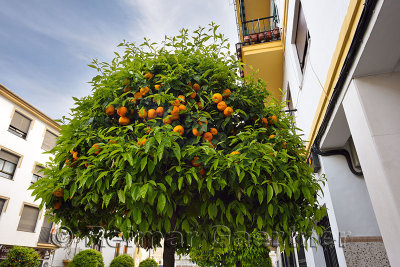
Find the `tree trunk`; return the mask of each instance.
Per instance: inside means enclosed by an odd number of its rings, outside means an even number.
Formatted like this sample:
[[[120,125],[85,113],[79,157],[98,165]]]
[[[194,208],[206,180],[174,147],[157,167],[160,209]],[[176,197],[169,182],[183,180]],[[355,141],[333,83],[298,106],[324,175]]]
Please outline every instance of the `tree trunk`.
[[[174,238],[169,235],[168,234],[165,238],[164,242],[163,261],[163,267],[174,267],[175,265],[175,247],[173,243],[172,245],[171,238],[173,239]]]
[[[242,267],[242,266],[241,262],[237,261],[239,262],[236,262],[236,267]]]

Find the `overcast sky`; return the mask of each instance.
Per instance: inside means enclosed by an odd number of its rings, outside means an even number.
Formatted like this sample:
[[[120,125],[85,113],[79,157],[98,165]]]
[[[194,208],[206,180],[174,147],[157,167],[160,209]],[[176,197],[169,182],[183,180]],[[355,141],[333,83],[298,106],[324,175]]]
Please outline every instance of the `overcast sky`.
[[[146,37],[158,42],[164,39],[164,35],[176,35],[182,27],[192,29],[209,24],[212,21],[219,25],[222,32],[229,38],[233,46],[237,41],[237,35],[234,9],[232,0],[0,0],[0,82],[39,109],[54,119],[60,118],[68,113],[73,104],[72,96],[81,97],[91,93],[91,89],[88,83],[95,74],[94,70],[87,66],[94,57],[102,61],[110,61],[117,46],[123,39],[140,43]]]

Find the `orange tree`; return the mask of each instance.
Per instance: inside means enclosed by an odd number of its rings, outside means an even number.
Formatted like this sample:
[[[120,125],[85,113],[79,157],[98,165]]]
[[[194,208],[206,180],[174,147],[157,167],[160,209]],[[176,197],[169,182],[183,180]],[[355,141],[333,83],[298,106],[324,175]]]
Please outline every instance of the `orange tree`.
[[[289,244],[290,237],[279,233],[301,232],[305,237],[310,237],[313,230],[322,230],[315,224],[324,213],[316,201],[320,189],[319,182],[312,174],[312,169],[307,165],[302,140],[291,127],[292,119],[281,111],[282,105],[278,102],[270,101],[265,105],[269,93],[261,81],[243,80],[237,74],[239,63],[229,51],[227,41],[212,23],[208,29],[198,28],[190,39],[188,30],[182,30],[177,37],[167,37],[161,46],[146,40],[139,46],[126,42],[119,45],[125,48],[123,55],[118,54],[110,63],[94,61],[91,66],[100,73],[92,79],[93,93],[89,96],[75,100],[76,107],[72,109],[71,118],[64,118],[56,147],[50,152],[55,154],[46,170],[47,179],[41,179],[32,187],[33,193],[54,215],[54,220],[70,228],[76,236],[96,237],[100,232],[93,225],[102,226],[108,237],[122,232],[125,239],[137,238],[150,231],[157,231],[167,237],[171,231],[180,231],[184,239],[196,231],[201,241],[209,241],[215,225],[224,225],[233,230],[253,230],[257,228],[279,238],[282,245]],[[173,242],[165,245],[164,266],[172,266],[174,249]],[[154,246],[148,239],[144,247]],[[191,243],[185,243],[182,247],[187,248]]]

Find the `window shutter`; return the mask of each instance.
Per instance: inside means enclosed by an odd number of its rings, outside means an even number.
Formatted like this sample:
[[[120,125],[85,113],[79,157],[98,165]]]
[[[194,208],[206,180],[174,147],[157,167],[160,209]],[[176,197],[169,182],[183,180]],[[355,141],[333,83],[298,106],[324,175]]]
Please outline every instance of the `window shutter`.
[[[19,158],[19,157],[14,155],[10,153],[5,151],[6,150],[0,150],[0,158],[7,161],[12,162],[10,163],[18,164]]]
[[[12,119],[10,125],[21,131],[25,133],[28,133],[29,128],[31,121],[30,119],[26,117],[19,113],[20,112],[15,111]]]
[[[43,177],[44,174],[43,173],[41,170],[44,169],[44,168],[38,165],[36,165],[34,170],[34,174],[38,176]]]
[[[2,213],[4,206],[6,202],[6,199],[1,199],[0,197],[0,215]]]
[[[55,147],[57,139],[57,136],[51,132],[47,130],[46,131],[44,138],[43,143],[41,148],[47,151],[51,150],[54,146]]]
[[[24,206],[17,230],[20,231],[34,232],[39,214],[39,209],[28,205],[24,205]]]
[[[303,68],[306,50],[307,48],[307,39],[308,31],[306,22],[302,8],[302,6],[300,2],[299,8],[298,21],[297,25],[296,38],[295,45],[296,43],[297,52],[301,68]]]

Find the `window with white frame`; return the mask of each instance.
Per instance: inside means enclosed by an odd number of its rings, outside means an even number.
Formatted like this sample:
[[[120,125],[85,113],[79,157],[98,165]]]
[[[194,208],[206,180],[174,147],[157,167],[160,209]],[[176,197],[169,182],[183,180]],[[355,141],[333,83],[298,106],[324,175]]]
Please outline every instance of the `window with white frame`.
[[[298,16],[296,28],[295,47],[296,45],[297,54],[300,65],[301,70],[303,71],[305,65],[305,61],[308,48],[309,44],[309,33],[302,6],[301,1],[299,4],[298,12]]]
[[[1,215],[2,214],[7,202],[7,199],[1,198],[0,199],[0,217]]]
[[[42,166],[38,165],[36,165],[34,170],[31,182],[33,184],[39,180],[39,179],[43,178],[43,170],[44,168]]]
[[[19,157],[11,153],[4,150],[0,150],[0,177],[1,177],[12,180],[19,161]]]
[[[57,139],[57,135],[48,130],[46,130],[46,131],[41,148],[45,150],[46,151],[48,151],[55,147]]]
[[[39,215],[39,208],[28,205],[25,204],[23,208],[20,220],[18,226],[17,230],[20,231],[30,232],[34,232],[36,227],[37,222]]]
[[[26,139],[28,131],[32,121],[28,118],[17,111],[15,111],[8,130],[12,133],[24,139]]]

